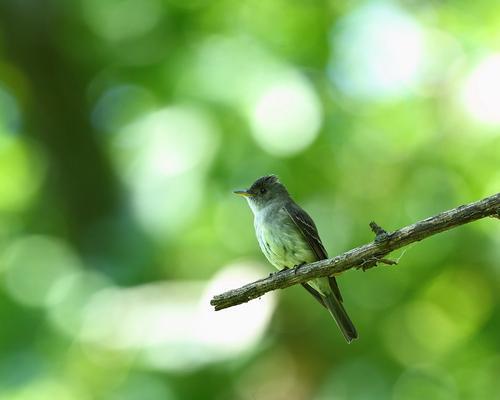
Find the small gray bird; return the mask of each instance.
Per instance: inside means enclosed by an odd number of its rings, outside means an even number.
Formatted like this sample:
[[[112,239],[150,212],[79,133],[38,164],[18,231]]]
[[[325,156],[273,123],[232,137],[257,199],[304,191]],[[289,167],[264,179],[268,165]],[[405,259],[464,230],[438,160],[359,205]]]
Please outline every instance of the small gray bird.
[[[271,264],[280,270],[328,258],[327,253],[321,241],[315,224],[309,215],[293,201],[284,185],[273,175],[258,178],[248,190],[238,190],[234,193],[245,197],[254,215],[254,224],[257,238],[262,251]],[[358,334],[354,326],[342,304],[343,300],[335,277],[326,277],[312,280],[303,285],[307,291],[313,295],[330,312],[348,343],[357,338]]]

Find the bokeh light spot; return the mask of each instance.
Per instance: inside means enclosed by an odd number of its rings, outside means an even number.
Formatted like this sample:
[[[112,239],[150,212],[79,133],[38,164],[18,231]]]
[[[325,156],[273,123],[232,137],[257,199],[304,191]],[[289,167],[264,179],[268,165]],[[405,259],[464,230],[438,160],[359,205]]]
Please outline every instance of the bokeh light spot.
[[[464,84],[461,98],[466,111],[475,119],[481,123],[495,125],[500,125],[500,54],[494,54],[482,60],[469,75]]]
[[[5,282],[8,291],[13,298],[24,304],[32,306],[49,306],[59,299],[52,295],[52,290],[57,283],[80,268],[80,263],[77,257],[67,245],[59,239],[46,236],[28,236],[17,240],[9,245],[4,254]]]
[[[215,128],[210,117],[199,109],[186,107],[172,107],[148,114],[127,127],[120,133],[116,143],[119,150],[123,150],[124,156],[131,155],[123,161],[129,165],[121,164],[127,171],[132,183],[149,175],[165,177],[174,176],[187,172],[201,165],[212,157],[216,141]]]
[[[199,325],[196,331],[196,338],[220,357],[241,352],[254,345],[262,335],[271,318],[275,305],[275,297],[273,293],[268,293],[259,300],[243,304],[236,308],[227,309],[216,313],[210,303],[210,299],[215,295],[258,279],[268,270],[259,264],[247,263],[231,264],[223,268],[214,277],[207,287],[199,305]]]
[[[83,0],[83,9],[84,17],[87,23],[95,33],[104,38],[111,41],[116,41],[131,38],[145,34],[155,27],[162,15],[162,4],[160,0],[108,0],[104,1],[96,0]]]
[[[335,84],[347,95],[360,98],[373,99],[383,99],[397,97],[405,94],[412,88],[419,78],[424,56],[424,40],[422,30],[417,21],[403,10],[396,6],[388,3],[374,2],[368,2],[338,22],[332,33],[332,52],[330,66],[330,75]]]
[[[218,131],[210,115],[197,108],[185,106],[174,106],[150,113],[122,129],[112,141],[112,155],[116,162],[118,171],[131,190],[133,206],[139,221],[148,232],[160,236],[173,232],[184,225],[199,207],[203,192],[202,178],[216,152],[219,141]]]
[[[186,71],[179,84],[180,89],[193,95],[225,103],[230,106],[240,108],[247,116],[254,139],[268,153],[278,156],[290,156],[298,153],[308,147],[318,135],[323,119],[323,112],[320,100],[311,82],[294,68],[280,60],[260,46],[256,41],[249,38],[236,37],[230,38],[212,37],[197,48],[192,58],[190,67]]]
[[[80,270],[66,276],[53,285],[51,292],[52,298],[57,299],[49,310],[49,319],[54,327],[60,332],[71,338],[78,337],[84,324],[86,316],[85,310],[93,295],[105,289],[112,287],[111,282],[103,275],[97,272],[93,271]],[[107,316],[111,320],[112,316]]]
[[[253,96],[256,91],[261,89],[263,84],[269,82],[270,78],[280,75],[286,67],[276,60],[273,55],[268,53],[254,40],[248,37],[211,36],[206,39],[198,45],[187,68],[183,73],[179,83],[179,88],[182,93],[187,93],[234,106],[242,106]]]
[[[318,134],[322,123],[322,113],[321,104],[311,84],[304,78],[297,74],[289,74],[287,78],[276,81],[263,89],[258,95],[253,106],[250,117],[252,132],[256,140],[265,151],[278,156],[288,156],[293,155],[307,148],[314,140]]]
[[[21,137],[0,133],[0,211],[8,211],[12,212],[19,211],[25,208],[33,198],[41,183],[45,170],[44,166],[39,157],[35,157],[35,153]]]
[[[93,295],[85,308],[85,322],[79,338],[85,343],[123,351],[141,351],[141,363],[148,367],[163,370],[190,370],[212,362],[235,357],[251,349],[258,343],[269,323],[275,304],[273,295],[267,295],[261,300],[240,306],[238,310],[226,310],[217,314],[209,304],[209,300],[214,294],[230,287],[234,287],[262,276],[264,267],[249,263],[240,263],[227,266],[207,285],[201,282],[174,282],[150,284],[127,289],[121,288],[104,288]]]

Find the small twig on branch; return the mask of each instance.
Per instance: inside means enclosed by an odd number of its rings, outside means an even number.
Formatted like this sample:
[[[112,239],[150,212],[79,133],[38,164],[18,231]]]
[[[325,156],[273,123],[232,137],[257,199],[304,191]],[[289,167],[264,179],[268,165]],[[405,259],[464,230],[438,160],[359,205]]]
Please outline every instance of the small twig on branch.
[[[375,242],[381,242],[387,239],[389,235],[386,231],[377,224],[376,223],[372,221],[369,225],[371,229],[375,234],[376,235],[375,240]]]
[[[396,261],[384,258],[380,258],[379,260],[378,258],[378,262],[388,265],[396,265],[399,263]]]
[[[360,268],[364,270],[374,267],[379,263],[397,264],[397,262],[383,258],[393,251],[436,234],[485,217],[499,217],[500,203],[500,192],[476,202],[454,208],[410,225],[393,232],[388,233],[375,223],[369,223],[376,236],[374,241],[346,252],[333,258],[318,261],[313,263],[302,265],[298,268],[282,270],[268,277],[227,292],[214,296],[210,303],[218,310],[244,303],[261,296],[270,291],[306,282],[315,278],[335,275],[352,268]]]

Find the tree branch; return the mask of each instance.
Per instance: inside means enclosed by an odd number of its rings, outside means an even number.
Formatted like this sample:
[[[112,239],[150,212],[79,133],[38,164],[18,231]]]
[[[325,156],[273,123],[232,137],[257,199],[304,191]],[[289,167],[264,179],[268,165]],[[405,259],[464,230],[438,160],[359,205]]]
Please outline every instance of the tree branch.
[[[374,241],[346,252],[333,258],[319,261],[294,268],[280,271],[268,277],[227,292],[214,296],[210,303],[217,310],[223,309],[247,302],[273,290],[285,288],[297,284],[303,283],[315,278],[335,275],[352,268],[356,268],[365,270],[375,266],[379,263],[389,263],[384,257],[393,251],[436,234],[485,217],[500,218],[500,192],[478,201],[449,210],[410,225],[393,232],[389,233],[373,222],[369,225],[377,236]]]

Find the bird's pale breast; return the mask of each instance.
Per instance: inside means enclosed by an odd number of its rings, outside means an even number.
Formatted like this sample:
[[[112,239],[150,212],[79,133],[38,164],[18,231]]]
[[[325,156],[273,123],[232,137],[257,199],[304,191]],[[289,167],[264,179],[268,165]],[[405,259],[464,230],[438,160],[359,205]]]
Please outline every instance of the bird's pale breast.
[[[256,234],[261,250],[272,265],[279,269],[286,267],[290,268],[305,263],[316,261],[316,256],[285,210],[281,208],[270,208],[259,214],[255,219],[255,226]]]

